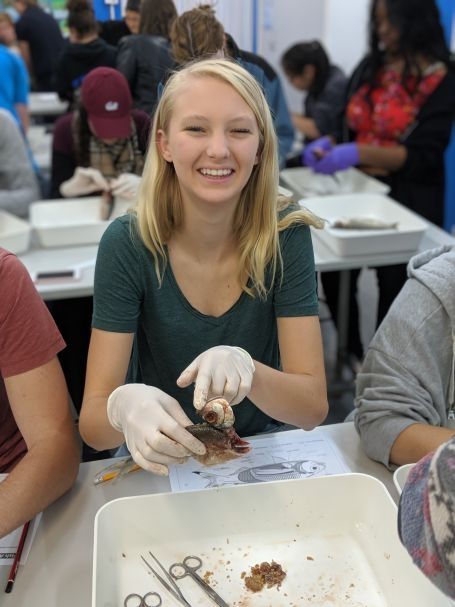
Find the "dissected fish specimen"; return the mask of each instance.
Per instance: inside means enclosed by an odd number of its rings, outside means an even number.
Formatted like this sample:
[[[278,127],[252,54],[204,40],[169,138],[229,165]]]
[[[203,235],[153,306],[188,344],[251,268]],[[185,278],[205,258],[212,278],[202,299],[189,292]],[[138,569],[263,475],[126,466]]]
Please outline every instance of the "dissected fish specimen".
[[[205,466],[209,466],[223,463],[236,458],[250,451],[250,446],[248,442],[243,440],[238,436],[233,427],[235,419],[232,408],[226,400],[222,398],[210,399],[205,406],[200,412],[201,417],[206,421],[204,423],[187,426],[186,429],[206,446],[206,454],[192,456]]]
[[[205,444],[207,452],[203,455],[193,455],[194,458],[205,466],[217,465],[236,458],[249,452],[251,448],[249,443],[241,439],[232,427],[227,429],[220,429],[204,423],[185,427],[189,432],[199,440]]]
[[[208,401],[204,407],[200,410],[199,414],[207,423],[220,429],[232,427],[234,423],[235,419],[232,408],[226,399],[222,398],[213,398]]]
[[[398,222],[387,222],[377,218],[371,217],[342,217],[335,220],[330,223],[330,227],[334,228],[345,229],[372,230],[380,230],[397,229],[398,226]]]

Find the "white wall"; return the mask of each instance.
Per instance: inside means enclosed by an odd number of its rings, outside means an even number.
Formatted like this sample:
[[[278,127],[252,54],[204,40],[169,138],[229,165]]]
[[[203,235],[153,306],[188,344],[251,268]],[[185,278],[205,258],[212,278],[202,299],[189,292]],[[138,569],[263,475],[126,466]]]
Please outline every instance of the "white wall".
[[[368,25],[370,0],[352,0],[348,2],[337,0],[325,0],[326,4],[325,19],[323,38],[327,51],[333,62],[343,69],[349,74],[368,49]]]

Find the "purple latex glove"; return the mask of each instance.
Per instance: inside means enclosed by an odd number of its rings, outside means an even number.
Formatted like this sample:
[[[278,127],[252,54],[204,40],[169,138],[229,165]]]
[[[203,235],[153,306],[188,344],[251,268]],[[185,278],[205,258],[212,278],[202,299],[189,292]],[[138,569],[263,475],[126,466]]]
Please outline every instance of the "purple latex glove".
[[[303,164],[309,167],[314,169],[315,165],[329,152],[333,149],[334,145],[332,141],[329,137],[325,136],[317,139],[312,142],[304,147],[302,155]]]
[[[359,151],[356,143],[348,143],[338,145],[326,153],[324,157],[313,166],[314,172],[331,175],[337,171],[345,170],[359,163]]]

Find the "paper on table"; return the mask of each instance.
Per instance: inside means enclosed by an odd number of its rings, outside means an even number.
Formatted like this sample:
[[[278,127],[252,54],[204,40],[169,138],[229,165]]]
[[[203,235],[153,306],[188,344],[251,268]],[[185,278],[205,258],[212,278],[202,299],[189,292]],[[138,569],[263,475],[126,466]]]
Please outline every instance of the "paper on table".
[[[0,566],[9,566],[13,564],[14,559],[19,543],[22,530],[22,526],[0,539]],[[25,565],[42,515],[40,512],[31,522],[25,543],[20,562],[21,565]],[[0,483],[7,477],[7,474],[0,474]]]
[[[183,491],[248,483],[262,482],[274,480],[338,474],[350,471],[338,449],[332,439],[321,431],[314,433],[307,433],[302,430],[293,430],[273,434],[269,437],[264,435],[248,439],[252,447],[251,451],[245,456],[217,466],[205,467],[192,458],[182,465],[170,466],[169,474],[172,491]]]

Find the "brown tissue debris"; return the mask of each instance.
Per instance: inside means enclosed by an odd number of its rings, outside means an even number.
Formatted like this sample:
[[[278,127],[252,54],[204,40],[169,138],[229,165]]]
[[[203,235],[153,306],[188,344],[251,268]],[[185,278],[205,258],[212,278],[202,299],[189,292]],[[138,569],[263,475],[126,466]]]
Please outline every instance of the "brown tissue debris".
[[[251,567],[251,575],[246,577],[242,574],[241,578],[244,578],[246,588],[254,592],[262,591],[264,587],[271,588],[276,585],[279,588],[286,575],[281,566],[281,565],[272,560],[272,563],[264,562],[257,564]]]
[[[211,580],[212,575],[213,577],[213,572],[211,571],[206,571],[203,577],[204,581],[208,584],[210,584]]]

